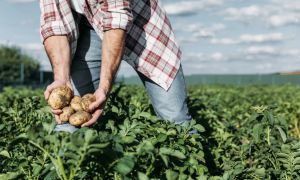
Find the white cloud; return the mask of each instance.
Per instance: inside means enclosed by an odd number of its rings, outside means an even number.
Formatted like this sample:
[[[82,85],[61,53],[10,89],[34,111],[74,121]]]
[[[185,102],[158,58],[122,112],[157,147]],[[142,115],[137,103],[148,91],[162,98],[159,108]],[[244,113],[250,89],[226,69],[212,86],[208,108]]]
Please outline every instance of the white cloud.
[[[279,6],[285,9],[287,9],[293,11],[299,11],[300,9],[300,1],[290,0],[272,0],[272,3],[274,3],[274,5]]]
[[[213,44],[228,45],[232,45],[240,43],[238,41],[231,38],[219,38],[221,39],[214,38],[213,40],[212,38],[210,42]]]
[[[200,27],[197,29],[193,31],[193,36],[197,38],[210,38],[215,36],[217,32],[218,32],[225,29],[225,25],[221,24],[215,24],[209,27]]]
[[[221,38],[219,39],[215,38],[211,40],[211,43],[214,44],[228,45],[243,44],[263,43],[270,43],[277,42],[281,42],[289,38],[287,37],[286,37],[281,33],[271,33],[267,34],[245,34],[241,35],[238,39],[226,38]]]
[[[240,36],[240,42],[245,43],[257,43],[274,42],[278,42],[282,41],[286,39],[282,33],[271,33],[269,34],[256,34],[258,35],[245,34]]]
[[[229,19],[235,20],[239,20],[243,21],[258,17],[264,15],[264,11],[259,7],[255,5],[250,6],[241,8],[227,8],[224,12],[224,13],[227,17]]]
[[[252,46],[248,48],[244,51],[248,54],[251,55],[276,55],[278,53],[276,49],[274,47],[270,46]]]
[[[205,54],[201,52],[197,52],[199,53],[190,53],[185,55],[184,60],[185,61],[193,64],[201,62],[216,62],[229,60],[227,56],[220,52],[215,52],[211,54]]]
[[[234,52],[230,52],[222,53],[223,52],[207,53],[202,52],[196,53],[196,52],[187,54],[183,57],[183,61],[184,67],[187,67],[189,69],[188,74],[196,74],[200,73],[205,74],[209,73],[216,74],[228,74],[268,73],[280,72],[287,71],[291,71],[299,69],[300,65],[300,49],[294,48],[289,48],[273,46],[251,46],[244,49],[238,49]]]
[[[286,55],[293,56],[297,58],[300,58],[300,49],[286,49],[285,52]]]
[[[276,27],[288,25],[295,24],[295,25],[300,24],[300,12],[299,14],[293,13],[289,13],[285,14],[281,14],[273,15],[268,18],[268,21],[271,26]]]
[[[258,22],[261,21],[267,25],[274,27],[279,27],[289,25],[300,25],[300,2],[289,0],[285,0],[285,2],[282,2],[282,0],[274,0],[272,1],[263,5],[257,6],[259,5],[254,5],[238,8],[228,8],[221,13],[221,14],[225,15],[225,18],[231,20],[236,20],[248,23]]]
[[[217,52],[212,54],[211,54],[210,58],[215,61],[221,61],[226,60],[228,59],[224,56],[225,55],[219,52]]]
[[[203,1],[195,0],[190,0],[186,1],[182,1],[169,3],[163,6],[169,15],[181,15],[194,14],[198,12],[200,10],[211,8],[217,6],[219,6],[223,4],[223,0],[201,0]]]
[[[189,34],[188,36],[180,36],[178,37],[178,41],[181,43],[188,43],[199,42],[200,39],[209,39],[215,37],[217,33],[227,28],[226,27],[224,24],[218,23],[210,25],[196,24],[189,24],[185,26],[184,26],[180,23],[178,23],[174,25],[174,29],[177,31],[180,31],[185,32]]]
[[[259,57],[272,56],[272,58],[282,58],[282,57],[290,59],[299,59],[300,57],[300,49],[290,48],[282,48],[271,46],[252,46],[250,47],[249,47],[244,50],[244,54],[247,55],[248,59],[256,59]]]

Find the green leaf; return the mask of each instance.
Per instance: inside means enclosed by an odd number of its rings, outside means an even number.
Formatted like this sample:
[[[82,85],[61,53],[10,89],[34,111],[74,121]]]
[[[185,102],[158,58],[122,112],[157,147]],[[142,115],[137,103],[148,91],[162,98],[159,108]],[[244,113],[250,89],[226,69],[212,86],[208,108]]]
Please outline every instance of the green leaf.
[[[186,158],[184,154],[181,152],[180,151],[168,148],[162,147],[161,149],[160,147],[159,153],[162,154],[171,156],[176,157],[180,159],[184,159]]]
[[[114,106],[112,106],[111,111],[118,114],[118,111],[119,113],[118,107]]]
[[[298,157],[294,159],[294,163],[297,164],[299,164],[300,166],[300,157]]]
[[[146,174],[142,173],[143,172],[138,172],[138,179],[141,180],[148,180],[149,179]]]
[[[289,163],[288,159],[284,158],[277,158],[278,161],[284,163],[285,164]]]
[[[289,157],[289,155],[284,153],[277,153],[277,156],[282,157],[288,159]]]
[[[149,141],[145,140],[145,141],[138,145],[136,152],[139,154],[146,153],[154,150],[154,148],[153,144]]]
[[[260,135],[261,135],[263,131],[262,126],[262,124],[255,124],[253,128],[253,136],[256,142],[258,142],[260,139]]]
[[[73,152],[67,151],[69,152],[65,152],[64,155],[66,157],[77,161],[79,159],[79,155]]]
[[[143,117],[147,119],[151,119],[152,117],[152,115],[150,113],[146,112],[142,112],[138,115],[141,117]]]
[[[166,172],[166,176],[167,180],[174,180],[178,178],[178,173],[174,171],[170,170],[167,170]]]
[[[32,167],[33,165],[33,175],[38,176],[42,170],[42,166],[37,164],[33,164]]]
[[[296,152],[294,152],[294,156],[296,157],[300,157],[300,151]]]
[[[10,158],[11,157],[8,151],[7,150],[3,150],[0,152],[0,156],[1,155],[5,157]]]
[[[199,124],[197,124],[192,127],[197,130],[199,132],[205,132],[205,128],[201,125]]]
[[[264,177],[265,175],[265,168],[260,168],[255,170],[255,174],[261,177]]]
[[[157,137],[157,141],[160,142],[165,142],[168,137],[166,134],[164,134],[160,133]]]
[[[110,144],[108,141],[107,143],[103,143],[93,144],[89,145],[89,147],[94,148],[96,148],[101,149],[106,147]]]
[[[88,129],[85,133],[85,142],[89,142],[88,143],[95,139],[96,135],[95,131]]]
[[[267,115],[268,120],[271,125],[273,125],[275,121],[274,122],[274,117],[272,113],[268,112]]]
[[[300,149],[300,143],[298,143],[296,144],[291,148],[294,149]]]
[[[129,156],[125,156],[121,159],[120,159],[115,168],[115,170],[119,172],[119,173],[123,175],[127,175],[133,168],[135,164],[133,157]]]
[[[168,137],[169,136],[173,136],[177,135],[177,131],[174,129],[169,129],[167,132]]]
[[[101,149],[97,148],[89,148],[87,152],[89,154],[101,151]]]
[[[4,124],[0,124],[0,132],[3,128],[4,130],[5,125]]]
[[[165,134],[168,132],[163,128],[158,127],[157,129],[156,127],[156,130],[158,133]]]
[[[168,167],[169,157],[165,155],[161,154],[160,155],[160,156],[162,159],[165,165]]]
[[[285,143],[287,139],[287,135],[286,134],[280,126],[276,126],[276,127],[278,130],[284,143]]]
[[[122,143],[127,144],[133,143],[135,141],[135,137],[131,136],[123,136],[122,139]]]
[[[1,179],[5,180],[9,180],[16,179],[19,178],[17,177],[21,175],[17,172],[8,172],[6,173],[0,174],[0,179],[3,180]]]

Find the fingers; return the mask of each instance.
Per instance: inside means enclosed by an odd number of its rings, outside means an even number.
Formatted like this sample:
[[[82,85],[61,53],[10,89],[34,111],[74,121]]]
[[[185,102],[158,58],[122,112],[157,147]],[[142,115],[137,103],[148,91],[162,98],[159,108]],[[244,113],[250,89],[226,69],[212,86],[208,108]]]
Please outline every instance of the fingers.
[[[48,85],[44,93],[45,100],[46,99],[47,101],[50,95],[50,87]]]
[[[63,111],[60,109],[56,109],[58,110],[51,109],[51,112],[56,115],[58,115],[62,113]]]
[[[98,100],[94,101],[96,102],[91,103],[89,107],[90,111],[94,111],[95,109],[99,107],[101,102]]]
[[[62,124],[61,120],[59,119],[59,115],[55,115],[55,119],[57,123],[58,124]]]
[[[89,108],[91,112],[92,111],[93,112],[95,110],[101,108],[103,104],[105,101],[106,100],[102,98],[98,98],[97,100],[96,98],[96,101],[90,104]]]
[[[55,87],[54,83],[53,83],[48,86],[47,87],[44,93],[45,98],[47,101],[52,91]]]
[[[68,80],[67,82],[65,81],[54,81],[53,83],[48,86],[47,87],[44,93],[44,96],[47,101],[49,97],[53,89],[54,89],[62,85],[67,85],[73,92],[73,89],[71,84]]]
[[[91,119],[87,122],[82,125],[81,127],[87,127],[92,125],[97,122],[98,118],[99,118],[103,111],[103,109],[99,109],[95,111],[92,116],[92,119]]]
[[[68,82],[66,85],[73,91],[74,91],[72,86],[71,82]]]

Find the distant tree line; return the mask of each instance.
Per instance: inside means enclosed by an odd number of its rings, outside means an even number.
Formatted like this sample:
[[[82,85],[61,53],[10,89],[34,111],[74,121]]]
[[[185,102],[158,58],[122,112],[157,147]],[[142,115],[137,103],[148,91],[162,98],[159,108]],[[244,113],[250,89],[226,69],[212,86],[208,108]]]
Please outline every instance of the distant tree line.
[[[17,47],[4,46],[0,46],[0,83],[5,84],[15,83],[38,82],[39,80],[39,69],[40,65],[38,61],[28,55],[25,54],[20,51],[22,50]]]

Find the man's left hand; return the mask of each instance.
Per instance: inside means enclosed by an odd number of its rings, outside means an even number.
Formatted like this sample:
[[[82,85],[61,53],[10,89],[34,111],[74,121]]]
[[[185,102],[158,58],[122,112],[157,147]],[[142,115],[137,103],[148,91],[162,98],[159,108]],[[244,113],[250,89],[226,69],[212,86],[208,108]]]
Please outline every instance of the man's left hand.
[[[99,88],[95,91],[94,96],[96,97],[96,101],[92,103],[89,107],[92,113],[92,119],[91,119],[87,122],[82,125],[81,127],[87,127],[92,125],[97,122],[97,121],[100,117],[104,109],[107,98],[106,92],[101,88]]]

